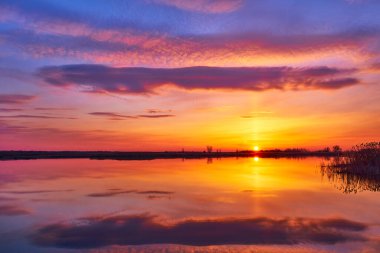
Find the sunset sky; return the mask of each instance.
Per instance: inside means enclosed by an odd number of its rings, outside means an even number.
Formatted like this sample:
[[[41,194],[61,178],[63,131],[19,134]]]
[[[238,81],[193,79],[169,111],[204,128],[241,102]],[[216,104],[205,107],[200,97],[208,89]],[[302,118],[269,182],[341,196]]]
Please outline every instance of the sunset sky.
[[[203,150],[207,144],[223,150],[252,149],[255,145],[263,149],[297,147],[316,149],[338,144],[347,149],[357,143],[380,140],[380,1],[374,0],[180,0],[85,0],[81,1],[37,0],[30,1],[0,0],[0,150],[183,150]]]

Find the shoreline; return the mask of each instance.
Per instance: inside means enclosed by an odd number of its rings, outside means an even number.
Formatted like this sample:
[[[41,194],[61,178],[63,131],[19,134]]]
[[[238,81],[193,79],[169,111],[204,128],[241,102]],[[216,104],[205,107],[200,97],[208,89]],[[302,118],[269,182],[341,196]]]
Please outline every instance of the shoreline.
[[[244,158],[254,157],[267,158],[286,158],[321,157],[332,157],[338,155],[334,152],[308,151],[299,152],[277,151],[251,151],[229,152],[210,152],[212,153],[195,151],[194,152],[188,151],[184,152],[180,151],[176,152],[175,151],[159,152],[142,152],[134,151],[136,152],[124,151],[0,151],[0,161],[13,160],[24,160],[47,159],[69,159],[84,158],[98,160],[142,160],[165,159],[192,159],[215,158],[241,157]]]

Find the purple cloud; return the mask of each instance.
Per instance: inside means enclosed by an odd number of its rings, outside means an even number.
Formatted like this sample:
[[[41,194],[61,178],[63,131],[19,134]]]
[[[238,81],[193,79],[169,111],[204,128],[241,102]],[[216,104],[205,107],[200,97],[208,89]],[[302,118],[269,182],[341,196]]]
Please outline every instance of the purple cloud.
[[[136,193],[141,194],[164,194],[164,195],[168,194],[172,194],[175,192],[167,191],[151,190],[147,191],[140,191]]]
[[[118,120],[129,119],[148,118],[160,118],[175,117],[175,115],[167,114],[163,114],[145,115],[135,115],[133,116],[129,115],[125,115],[111,112],[91,112],[90,115],[105,117],[106,117],[111,120]]]
[[[0,108],[0,112],[13,112],[22,111],[22,109],[16,108]]]
[[[23,104],[29,102],[35,98],[35,96],[28,95],[14,94],[0,94],[0,104]]]
[[[89,197],[112,197],[117,195],[133,193],[137,192],[134,190],[113,190],[111,191],[105,192],[93,193],[86,195]]]
[[[21,191],[1,191],[0,193],[15,194],[33,194],[48,193],[52,193],[65,192],[69,192],[73,191],[72,189],[68,189],[66,190],[37,190]]]
[[[147,109],[146,112],[152,114],[158,114],[163,113],[172,112],[172,110],[167,110],[153,109]]]
[[[68,108],[52,107],[37,107],[35,108],[34,109],[34,110],[41,111],[67,111],[74,110],[74,108]]]
[[[63,117],[51,116],[39,115],[35,115],[21,114],[19,115],[14,115],[4,116],[0,116],[0,118],[9,118],[7,119],[18,118],[35,119],[71,119],[78,119],[74,117]]]
[[[175,117],[175,115],[169,114],[156,114],[154,115],[138,115],[139,118],[162,118]]]
[[[165,191],[153,190],[145,191],[127,190],[110,190],[106,192],[92,193],[87,195],[87,196],[92,197],[110,197],[123,194],[128,194],[132,193],[141,194],[146,194],[165,195],[169,195],[174,193],[175,192]]]
[[[30,210],[20,207],[16,205],[0,205],[0,216],[11,216],[26,215],[31,213]]]
[[[134,116],[124,115],[116,113],[108,112],[91,112],[88,114],[95,116],[108,117],[108,118],[113,120],[128,119],[135,119],[136,117]]]
[[[179,222],[163,222],[154,216],[144,215],[131,215],[127,216],[117,216],[106,218],[91,217],[82,219],[82,226],[75,223],[58,223],[41,227],[30,237],[36,245],[43,246],[69,248],[93,248],[114,245],[176,244],[197,246],[241,244],[249,245],[264,244],[277,244],[290,245],[304,243],[331,244],[355,241],[364,241],[368,240],[359,233],[367,229],[367,224],[339,218],[323,219],[293,218],[277,219],[263,217],[242,219],[238,218],[187,220]]]
[[[343,69],[324,67],[303,68],[281,67],[197,67],[175,68],[138,68],[132,67],[118,68],[101,65],[65,65],[63,66],[55,66],[45,67],[39,70],[37,75],[50,85],[65,87],[72,86],[91,86],[93,92],[107,92],[131,94],[135,94],[154,93],[156,88],[166,85],[173,85],[187,90],[198,89],[248,90],[253,91],[262,91],[274,89],[285,90],[305,90],[328,89],[337,89],[358,84],[361,82],[353,77],[344,76],[356,72],[352,69]]]

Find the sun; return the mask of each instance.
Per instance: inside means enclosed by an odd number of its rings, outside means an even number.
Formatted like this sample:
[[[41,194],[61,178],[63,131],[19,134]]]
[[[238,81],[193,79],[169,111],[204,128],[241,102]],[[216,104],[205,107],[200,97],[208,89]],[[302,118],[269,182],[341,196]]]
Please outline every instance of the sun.
[[[255,151],[259,151],[260,149],[258,146],[254,146],[253,149]]]

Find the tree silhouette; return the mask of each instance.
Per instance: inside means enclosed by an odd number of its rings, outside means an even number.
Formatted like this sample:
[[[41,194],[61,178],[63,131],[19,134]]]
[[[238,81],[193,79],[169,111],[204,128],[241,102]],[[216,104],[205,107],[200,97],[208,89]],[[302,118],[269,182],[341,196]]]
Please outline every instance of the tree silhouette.
[[[332,148],[333,152],[338,153],[342,152],[342,148],[338,145],[334,145]]]

